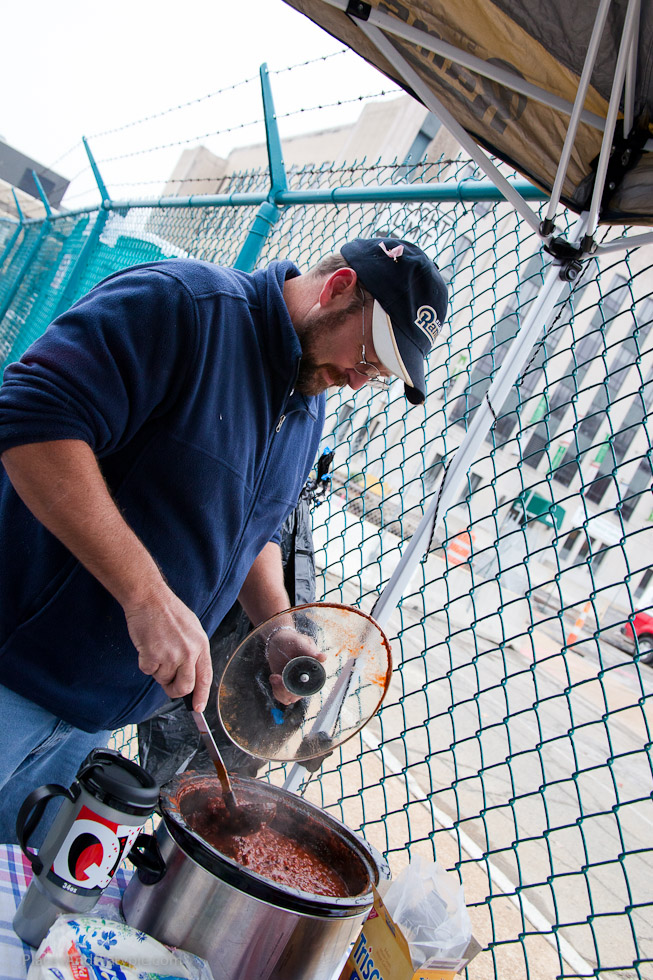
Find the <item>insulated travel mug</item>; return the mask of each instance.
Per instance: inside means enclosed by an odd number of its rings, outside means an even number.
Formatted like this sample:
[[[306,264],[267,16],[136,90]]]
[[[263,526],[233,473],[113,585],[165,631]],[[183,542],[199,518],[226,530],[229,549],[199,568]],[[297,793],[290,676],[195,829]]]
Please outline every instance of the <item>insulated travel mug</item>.
[[[110,882],[122,859],[129,854],[145,821],[151,815],[158,800],[159,788],[146,770],[111,749],[99,748],[93,750],[82,764],[71,787],[49,784],[35,789],[23,802],[17,818],[17,835],[22,849],[32,866],[34,875],[13,920],[13,927],[18,937],[37,948],[59,913],[89,913]],[[49,800],[63,796],[61,807],[38,854],[28,849],[28,840],[38,824]]]

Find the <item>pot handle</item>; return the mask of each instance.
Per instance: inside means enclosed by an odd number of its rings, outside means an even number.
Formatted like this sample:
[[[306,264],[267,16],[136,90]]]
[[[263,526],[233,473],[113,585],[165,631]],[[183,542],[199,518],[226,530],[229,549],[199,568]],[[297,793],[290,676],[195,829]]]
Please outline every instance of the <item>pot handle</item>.
[[[137,869],[138,878],[144,885],[153,885],[163,878],[167,870],[166,865],[155,836],[139,832],[130,851],[127,856]]]

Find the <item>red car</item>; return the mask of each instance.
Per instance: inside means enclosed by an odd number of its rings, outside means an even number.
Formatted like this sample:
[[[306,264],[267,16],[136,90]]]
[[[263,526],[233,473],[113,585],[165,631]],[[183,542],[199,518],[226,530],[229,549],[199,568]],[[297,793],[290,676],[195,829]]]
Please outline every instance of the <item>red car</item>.
[[[632,622],[626,622],[623,626],[621,632],[625,636],[633,643],[634,648],[632,651],[633,655],[639,651],[640,657],[640,661],[646,664],[653,665],[653,616],[644,612],[637,612],[634,616]],[[635,637],[638,643],[635,646]]]

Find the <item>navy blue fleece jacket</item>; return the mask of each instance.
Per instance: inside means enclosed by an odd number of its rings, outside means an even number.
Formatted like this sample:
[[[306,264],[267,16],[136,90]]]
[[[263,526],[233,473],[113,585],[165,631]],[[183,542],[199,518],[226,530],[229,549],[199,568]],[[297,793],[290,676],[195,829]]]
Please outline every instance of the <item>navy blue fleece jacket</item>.
[[[91,446],[123,516],[157,561],[170,587],[195,612],[210,635],[234,602],[254,559],[293,508],[316,455],[324,417],[324,397],[306,398],[293,390],[302,351],[282,297],[283,281],[299,272],[289,261],[250,275],[196,261],[177,259],[140,266],[112,275],[57,319],[19,361],[7,368],[0,394],[0,453],[15,445],[57,439],[81,439]],[[0,593],[0,682],[87,732],[113,728],[143,719],[167,698],[158,684],[141,673],[120,605],[31,514],[16,494],[2,468],[0,487],[0,546],[2,558]]]

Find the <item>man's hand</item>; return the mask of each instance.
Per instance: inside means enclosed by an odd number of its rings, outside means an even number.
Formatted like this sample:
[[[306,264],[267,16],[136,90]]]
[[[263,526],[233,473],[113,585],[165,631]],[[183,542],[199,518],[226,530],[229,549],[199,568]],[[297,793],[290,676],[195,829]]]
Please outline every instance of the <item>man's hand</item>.
[[[299,696],[291,694],[285,687],[282,680],[282,672],[287,663],[291,660],[301,656],[310,656],[321,662],[326,661],[327,657],[325,653],[319,650],[311,637],[297,631],[291,625],[281,625],[273,628],[270,633],[266,643],[266,657],[271,668],[270,683],[274,697],[280,704],[289,705],[301,700]]]
[[[162,585],[161,589],[146,603],[141,602],[133,607],[124,606],[129,634],[139,654],[139,667],[142,672],[153,677],[173,699],[193,692],[193,708],[197,711],[204,711],[208,700],[212,676],[212,667],[208,637],[195,614],[166,586]]]

